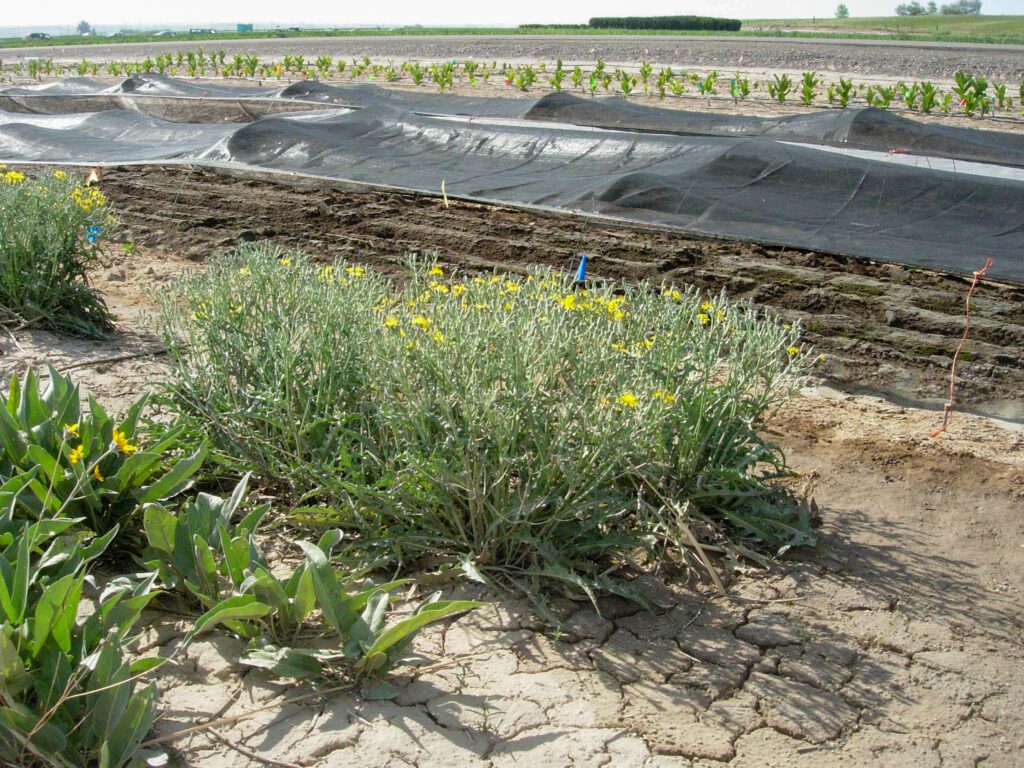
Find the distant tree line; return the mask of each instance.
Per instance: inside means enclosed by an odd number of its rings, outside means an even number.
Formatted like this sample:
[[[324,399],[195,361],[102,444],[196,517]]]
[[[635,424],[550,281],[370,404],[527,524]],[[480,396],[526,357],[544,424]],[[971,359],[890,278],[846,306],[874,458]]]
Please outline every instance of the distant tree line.
[[[911,2],[899,4],[895,9],[896,15],[901,16],[948,15],[980,15],[981,9],[981,0],[959,0],[955,3],[945,4],[938,8],[934,0],[924,5],[916,0]]]
[[[736,31],[740,30],[742,21],[734,19],[696,16],[662,16],[660,17],[596,17],[589,20],[588,25],[593,28],[668,30]]]

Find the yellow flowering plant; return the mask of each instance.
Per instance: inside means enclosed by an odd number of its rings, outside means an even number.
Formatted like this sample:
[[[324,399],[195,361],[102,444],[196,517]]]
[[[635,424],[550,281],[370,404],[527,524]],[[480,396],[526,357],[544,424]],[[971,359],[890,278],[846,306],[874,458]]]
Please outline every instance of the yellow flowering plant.
[[[102,535],[136,512],[144,504],[170,498],[185,490],[206,455],[204,444],[189,456],[177,456],[182,429],[170,429],[149,446],[137,434],[139,419],[148,399],[144,397],[133,404],[119,420],[111,416],[91,397],[83,410],[78,386],[50,366],[43,378],[30,368],[21,379],[12,378],[0,415],[0,486],[15,476],[31,471],[36,473],[21,501],[37,518],[46,515],[84,520],[91,531]]]
[[[569,580],[578,587],[626,590],[624,583],[606,578],[607,567],[628,550],[667,537],[680,518],[649,490],[653,488],[715,531],[777,550],[812,538],[807,516],[772,480],[786,473],[784,457],[758,434],[758,424],[802,384],[810,364],[806,353],[786,353],[799,342],[799,324],[789,328],[752,307],[670,286],[660,291],[616,282],[580,290],[554,271],[466,276],[414,259],[397,284],[367,268],[363,278],[326,283],[316,278],[323,268],[302,255],[255,243],[211,262],[204,273],[189,273],[160,299],[161,333],[172,352],[167,403],[215,446],[214,457],[232,470],[253,470],[294,503],[320,502],[327,511],[321,516],[354,532],[352,548],[368,559],[444,558],[473,577],[527,588],[537,579]],[[251,271],[250,299],[240,317],[230,316],[234,277],[241,268]],[[353,275],[353,264],[335,263],[336,274]]]
[[[100,294],[88,284],[88,272],[97,265],[102,244],[116,223],[105,195],[99,188],[83,186],[65,172],[29,174],[14,170],[0,171],[0,322],[32,322],[35,326],[73,335],[98,339],[111,328],[111,317]]]

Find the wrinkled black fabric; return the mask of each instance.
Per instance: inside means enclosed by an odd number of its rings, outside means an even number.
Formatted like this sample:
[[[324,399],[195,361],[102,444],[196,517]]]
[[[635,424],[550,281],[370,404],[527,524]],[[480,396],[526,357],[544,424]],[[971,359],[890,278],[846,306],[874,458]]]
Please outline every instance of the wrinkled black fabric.
[[[1024,135],[922,123],[876,108],[841,109],[779,117],[764,117],[703,113],[643,106],[618,98],[584,99],[565,93],[552,93],[540,99],[522,117],[529,119],[623,130],[642,131],[698,136],[762,137],[785,141],[886,152],[907,152],[913,154],[1019,167],[1024,167]]]
[[[677,228],[695,234],[803,248],[967,273],[993,257],[992,276],[1024,282],[1024,182],[1017,177],[1002,178],[945,171],[853,156],[821,147],[782,142],[773,136],[713,136],[580,127],[565,123],[423,114],[398,98],[385,103],[267,117],[242,125],[180,123],[122,109],[85,115],[0,115],[0,160],[95,164],[183,162],[260,171],[275,171],[438,194],[444,181],[448,195],[470,199],[569,210]],[[305,98],[325,87],[304,83]]]

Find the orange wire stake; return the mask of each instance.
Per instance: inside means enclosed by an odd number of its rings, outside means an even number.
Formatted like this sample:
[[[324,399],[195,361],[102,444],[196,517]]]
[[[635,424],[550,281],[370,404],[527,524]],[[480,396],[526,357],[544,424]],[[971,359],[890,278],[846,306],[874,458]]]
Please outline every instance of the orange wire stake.
[[[944,417],[942,425],[939,429],[930,434],[930,438],[936,438],[946,430],[952,418],[954,399],[956,366],[958,357],[968,337],[970,329],[970,304],[971,298],[980,277],[984,276],[992,264],[992,259],[988,258],[983,268],[973,272],[973,280],[966,299],[966,320],[964,334],[954,354],[951,367],[949,400],[944,409]]]

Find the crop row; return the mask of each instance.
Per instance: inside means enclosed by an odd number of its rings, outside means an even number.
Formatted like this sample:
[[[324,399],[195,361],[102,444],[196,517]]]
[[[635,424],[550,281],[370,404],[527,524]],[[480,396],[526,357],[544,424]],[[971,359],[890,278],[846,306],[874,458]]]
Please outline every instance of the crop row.
[[[120,77],[138,73],[156,73],[174,76],[264,79],[359,80],[433,85],[441,91],[450,90],[457,84],[473,87],[493,83],[524,91],[536,88],[571,91],[586,94],[650,95],[660,98],[691,96],[704,98],[759,99],[785,103],[792,100],[808,107],[825,104],[845,108],[855,101],[882,109],[897,107],[928,113],[982,115],[999,113],[1014,114],[1024,106],[1024,84],[997,83],[962,70],[954,73],[952,86],[946,90],[928,81],[881,84],[854,83],[849,77],[827,82],[816,72],[804,72],[798,80],[784,72],[764,81],[712,71],[687,71],[664,67],[656,70],[648,61],[634,69],[612,68],[599,59],[591,68],[580,65],[566,66],[563,62],[530,64],[489,63],[472,60],[436,62],[374,62],[368,57],[347,59],[324,56],[308,59],[301,55],[286,55],[279,61],[262,61],[255,54],[229,56],[223,51],[200,50],[161,54],[138,61],[114,61],[103,64],[84,60],[76,64],[57,64],[50,60],[33,59],[5,66],[0,60],[0,73],[34,79],[71,75]]]

